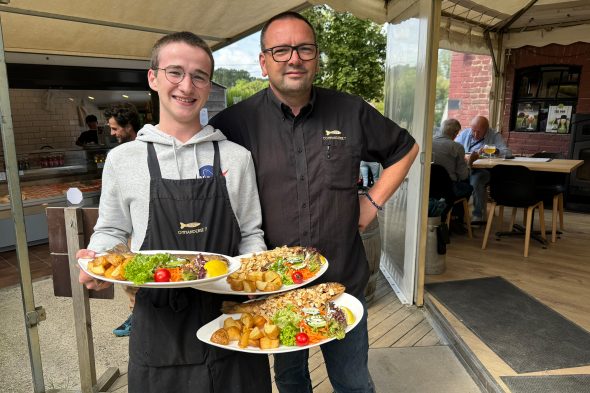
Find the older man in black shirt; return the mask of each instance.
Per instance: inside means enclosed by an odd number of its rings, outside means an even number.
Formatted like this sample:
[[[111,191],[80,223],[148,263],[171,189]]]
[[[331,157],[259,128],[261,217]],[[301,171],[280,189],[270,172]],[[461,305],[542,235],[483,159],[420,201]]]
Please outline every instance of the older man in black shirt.
[[[228,139],[243,145],[251,151],[255,163],[262,208],[265,238],[269,248],[285,245],[315,246],[328,258],[331,267],[319,280],[340,282],[364,304],[363,292],[368,279],[368,266],[359,231],[364,229],[376,216],[377,212],[403,181],[418,151],[415,141],[407,132],[385,117],[360,98],[312,86],[313,79],[318,69],[318,51],[314,32],[309,22],[297,13],[288,12],[275,16],[264,25],[261,35],[262,52],[259,57],[263,75],[269,77],[270,87],[250,98],[225,110],[210,121],[212,125],[222,130]],[[367,365],[368,339],[365,310],[361,323],[344,338],[321,346],[331,383],[337,392],[373,392]],[[275,355],[275,380],[280,392],[312,392],[307,364],[308,350]],[[380,162],[385,169],[370,193],[359,198],[356,184],[360,160]]]

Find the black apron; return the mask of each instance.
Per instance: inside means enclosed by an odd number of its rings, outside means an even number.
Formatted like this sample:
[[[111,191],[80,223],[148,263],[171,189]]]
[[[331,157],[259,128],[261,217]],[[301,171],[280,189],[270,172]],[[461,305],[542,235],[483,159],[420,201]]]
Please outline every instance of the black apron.
[[[192,288],[168,289],[141,288],[137,293],[133,316],[133,327],[130,335],[128,385],[129,393],[202,392],[271,392],[270,371],[267,356],[249,354],[221,349],[201,342],[196,337],[196,330],[220,315],[220,307],[223,300],[242,300],[233,296],[223,296],[200,291]],[[190,250],[212,252],[228,255],[236,255],[241,237],[239,226],[232,209],[224,177],[221,173],[218,143],[213,141],[215,151],[214,162],[214,173],[213,177],[180,180],[163,179],[153,144],[147,143],[150,178],[149,220],[142,250]],[[197,228],[180,228],[180,223],[201,223]]]

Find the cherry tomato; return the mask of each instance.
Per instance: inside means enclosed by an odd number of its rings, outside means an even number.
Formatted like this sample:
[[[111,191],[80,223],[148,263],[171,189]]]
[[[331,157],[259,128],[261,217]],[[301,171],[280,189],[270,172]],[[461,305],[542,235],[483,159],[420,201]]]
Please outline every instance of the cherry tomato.
[[[154,280],[157,282],[169,282],[171,277],[171,274],[169,270],[164,268],[160,268],[155,271],[154,276]]]
[[[303,282],[303,276],[301,272],[296,271],[292,273],[292,280],[295,284],[299,284]]]
[[[296,345],[299,346],[304,346],[308,345],[309,341],[309,338],[307,334],[303,332],[299,332],[301,333],[297,333],[295,337]]]

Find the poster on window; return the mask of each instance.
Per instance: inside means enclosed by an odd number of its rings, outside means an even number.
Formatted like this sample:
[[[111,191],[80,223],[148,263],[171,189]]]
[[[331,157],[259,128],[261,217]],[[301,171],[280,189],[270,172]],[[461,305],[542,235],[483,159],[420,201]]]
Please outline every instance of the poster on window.
[[[559,105],[555,106],[549,106],[547,124],[545,132],[556,133],[560,133],[564,134],[569,133],[569,129],[571,118],[572,106]]]
[[[527,132],[537,131],[538,118],[540,105],[538,104],[522,103],[518,105],[516,123],[515,127],[517,131],[529,131]]]

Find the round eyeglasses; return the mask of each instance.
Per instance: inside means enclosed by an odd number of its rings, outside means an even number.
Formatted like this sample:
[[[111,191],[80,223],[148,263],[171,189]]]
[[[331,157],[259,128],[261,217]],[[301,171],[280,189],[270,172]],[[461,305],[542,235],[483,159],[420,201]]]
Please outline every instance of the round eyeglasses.
[[[270,52],[272,57],[274,61],[279,62],[285,62],[289,61],[292,57],[293,51],[297,52],[299,58],[303,61],[309,61],[315,59],[317,56],[317,45],[313,44],[302,44],[297,46],[283,45],[277,46],[265,49],[261,52]]]
[[[153,70],[161,70],[165,72],[165,76],[168,81],[174,84],[180,84],[184,78],[187,74],[189,75],[192,83],[195,87],[200,88],[204,88],[209,86],[211,82],[208,76],[204,74],[195,74],[187,73],[181,68],[173,66],[171,66],[164,68],[153,68]]]

